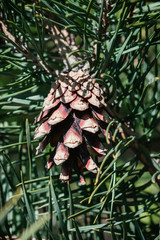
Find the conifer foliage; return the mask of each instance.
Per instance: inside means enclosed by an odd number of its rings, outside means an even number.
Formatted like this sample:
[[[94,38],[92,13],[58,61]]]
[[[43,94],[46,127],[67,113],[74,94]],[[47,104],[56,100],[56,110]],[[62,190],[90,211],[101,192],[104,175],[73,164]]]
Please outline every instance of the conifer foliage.
[[[159,240],[160,198],[159,188],[160,184],[160,115],[159,111],[160,101],[159,69],[160,65],[160,1],[130,0],[23,0],[0,0],[0,161],[0,239],[63,239],[68,240],[72,239],[155,240]]]

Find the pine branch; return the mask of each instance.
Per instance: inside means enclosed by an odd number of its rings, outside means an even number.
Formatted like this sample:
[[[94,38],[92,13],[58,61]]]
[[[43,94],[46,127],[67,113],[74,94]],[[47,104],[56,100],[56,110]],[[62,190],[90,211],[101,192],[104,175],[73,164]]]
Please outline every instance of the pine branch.
[[[57,50],[62,57],[64,63],[68,69],[69,70],[71,70],[71,66],[78,61],[76,57],[72,55],[73,56],[68,57],[68,53],[76,49],[75,45],[73,41],[73,36],[72,38],[72,42],[69,34],[66,29],[60,30],[59,30],[57,26],[53,25],[49,23],[48,24],[46,27],[48,31],[49,29],[49,34],[50,34],[52,39],[56,46]]]
[[[3,32],[6,37],[6,41],[7,40],[13,43],[16,47],[17,51],[21,52],[27,59],[31,59],[34,63],[37,66],[41,68],[47,72],[48,73],[52,74],[53,72],[54,71],[50,69],[49,66],[40,59],[35,56],[29,49],[29,48],[24,46],[20,41],[21,40],[17,40],[8,30],[6,25],[1,21],[0,22],[2,29]]]
[[[137,156],[138,154],[139,159],[144,165],[146,169],[150,172],[151,176],[153,176],[157,171],[157,169],[156,169],[151,161],[151,154],[147,148],[146,147],[146,143],[143,144],[143,140],[139,139],[138,138],[134,132],[134,131],[130,126],[130,125],[124,122],[116,112],[112,109],[111,109],[109,105],[107,105],[107,110],[112,117],[117,120],[122,124],[122,128],[120,130],[121,136],[124,138],[134,136],[136,137],[134,141],[130,143],[129,149],[130,148]],[[156,181],[159,186],[160,186],[160,179],[157,178]]]

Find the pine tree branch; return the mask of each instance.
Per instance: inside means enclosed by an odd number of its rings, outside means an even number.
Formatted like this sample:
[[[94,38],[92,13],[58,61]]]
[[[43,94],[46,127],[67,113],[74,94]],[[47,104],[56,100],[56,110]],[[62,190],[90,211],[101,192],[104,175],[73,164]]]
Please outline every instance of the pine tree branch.
[[[151,161],[151,155],[150,151],[146,148],[146,144],[144,142],[144,145],[142,139],[138,139],[138,136],[134,141],[130,143],[130,147],[135,154],[138,155],[139,159],[144,165],[147,170],[148,170],[152,177],[157,171],[157,170],[154,166]],[[123,137],[134,136],[136,137],[136,135],[128,124],[123,121],[122,120],[118,115],[112,108],[112,111],[109,105],[107,106],[107,110],[112,117],[116,119],[120,122],[122,123],[122,127],[120,130],[122,131],[121,134]],[[156,181],[159,186],[160,186],[160,179],[157,178]]]
[[[30,51],[29,52],[29,48],[26,48],[19,40],[17,41],[15,37],[16,36],[14,36],[10,33],[5,25],[1,20],[0,22],[2,29],[3,32],[7,39],[11,42],[16,46],[17,51],[21,52],[27,59],[31,59],[34,63],[36,65],[44,70],[48,73],[52,74],[52,72],[49,68],[49,66],[46,66],[46,65],[42,60],[38,58]]]
[[[74,43],[73,37],[72,35],[72,39],[66,29],[60,30],[59,31],[58,27],[49,23],[48,23],[46,27],[47,31],[48,30],[51,37],[53,41],[56,46],[58,52],[62,57],[63,61],[66,66],[67,69],[70,70],[73,63],[74,65],[78,60],[75,56],[71,55],[73,56],[68,57],[68,53],[69,53],[74,50],[78,50],[77,49],[75,45],[75,41]]]

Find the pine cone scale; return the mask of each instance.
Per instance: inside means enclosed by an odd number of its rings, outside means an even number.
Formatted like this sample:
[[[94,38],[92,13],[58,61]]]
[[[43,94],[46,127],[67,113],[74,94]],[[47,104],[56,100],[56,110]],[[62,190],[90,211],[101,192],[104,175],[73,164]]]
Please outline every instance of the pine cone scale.
[[[73,122],[73,123],[69,129],[66,133],[63,138],[64,140],[64,145],[70,148],[74,148],[78,146],[82,143],[83,139],[82,138],[82,132],[80,128],[79,128],[75,122]]]
[[[88,101],[90,104],[99,108],[103,106],[102,105],[98,98],[93,94],[92,94],[91,98],[88,99]]]
[[[61,102],[65,103],[69,103],[73,101],[77,96],[77,94],[72,92],[68,90],[67,90],[65,94],[63,95],[62,96],[60,99]]]
[[[66,119],[71,111],[71,109],[66,107],[66,106],[61,103],[58,109],[54,112],[53,113],[48,120],[48,123],[52,125],[54,125]]]
[[[79,125],[81,129],[89,132],[94,133],[98,132],[99,128],[99,127],[97,123],[89,114],[86,114],[82,116],[79,120]]]
[[[55,91],[54,96],[55,99],[60,97],[66,92],[67,88],[60,85],[58,89]]]
[[[47,123],[49,122],[45,122],[43,123],[38,127],[36,128],[35,133],[34,139],[36,139],[49,133],[51,129],[51,125],[49,124]]]
[[[79,155],[83,165],[84,165],[87,170],[96,174],[98,172],[98,168],[96,164],[95,164],[88,151],[85,145],[84,144],[80,146],[79,149]]]
[[[57,165],[58,165],[66,161],[69,157],[69,153],[68,149],[63,143],[59,143],[56,149],[55,155],[54,157],[54,161],[56,164]]]
[[[47,105],[44,107],[43,112],[45,112],[56,107],[60,102],[59,98],[58,100],[57,98],[56,100],[51,102]]]
[[[70,103],[71,108],[79,111],[84,111],[89,108],[89,104],[82,98],[77,96],[75,100]]]

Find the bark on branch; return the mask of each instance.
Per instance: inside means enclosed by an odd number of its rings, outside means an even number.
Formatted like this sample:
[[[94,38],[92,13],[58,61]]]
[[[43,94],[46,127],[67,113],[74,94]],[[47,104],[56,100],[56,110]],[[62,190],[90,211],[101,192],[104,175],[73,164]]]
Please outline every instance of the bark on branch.
[[[52,74],[52,71],[48,68],[50,67],[45,64],[47,63],[44,63],[41,59],[36,57],[30,50],[29,52],[29,49],[24,46],[19,40],[17,41],[15,36],[12,35],[8,30],[5,24],[1,21],[0,22],[2,30],[2,31],[6,37],[7,40],[11,42],[16,46],[16,50],[20,52],[28,59],[29,59],[33,60],[34,64],[46,71],[48,73]]]

